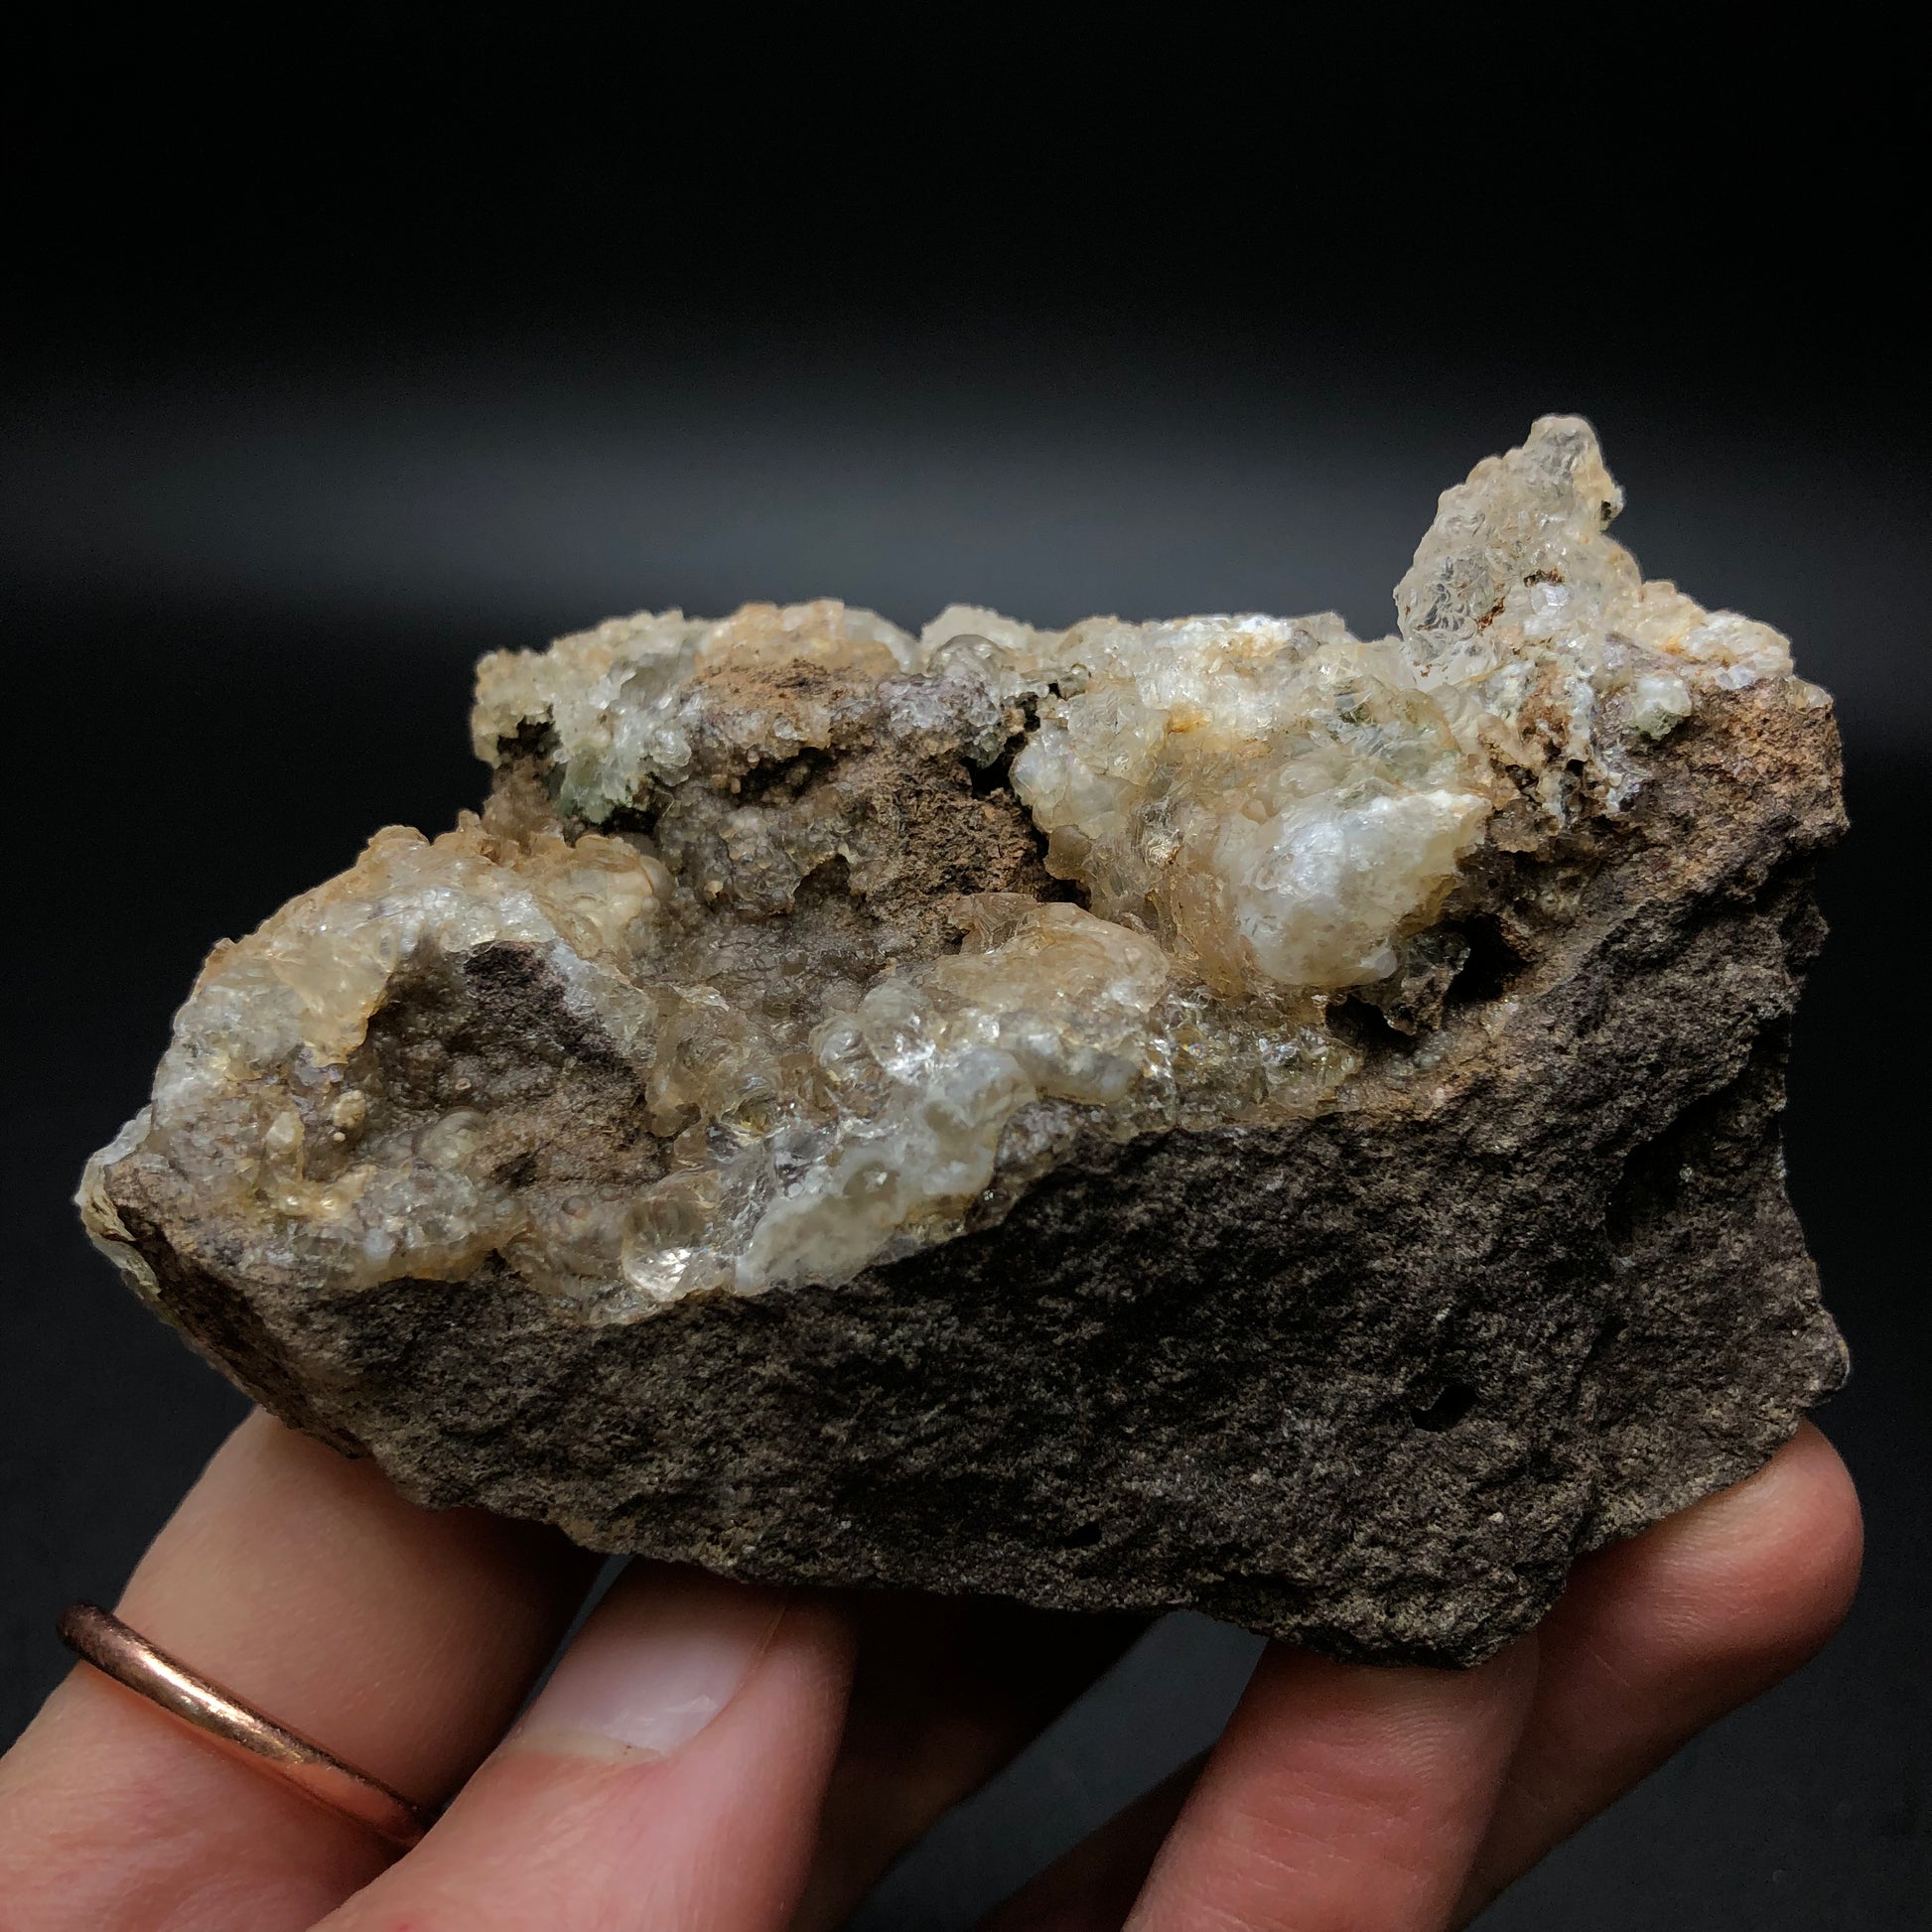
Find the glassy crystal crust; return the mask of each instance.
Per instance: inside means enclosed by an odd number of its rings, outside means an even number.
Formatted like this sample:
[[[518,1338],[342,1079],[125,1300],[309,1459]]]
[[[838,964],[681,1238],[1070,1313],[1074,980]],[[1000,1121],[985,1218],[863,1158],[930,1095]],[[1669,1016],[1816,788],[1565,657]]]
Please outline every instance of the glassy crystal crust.
[[[149,1114],[116,1149],[170,1164],[190,1203],[253,1218],[262,1267],[299,1268],[331,1292],[402,1277],[458,1279],[497,1252],[534,1288],[627,1320],[692,1291],[835,1281],[960,1233],[994,1180],[1005,1139],[1030,1163],[1044,1139],[1304,1115],[1336,1104],[1361,1057],[1327,1023],[1338,1001],[1368,1000],[1416,1032],[1464,943],[1442,915],[1487,852],[1546,853],[1583,817],[1622,812],[1641,782],[1632,750],[1679,727],[1699,694],[1774,681],[1792,704],[1822,704],[1775,631],[1643,580],[1606,528],[1622,501],[1586,423],[1547,417],[1524,445],[1449,491],[1397,594],[1399,632],[1363,643],[1335,616],[1088,621],[1056,633],[954,606],[916,637],[841,604],[750,608],[721,622],[645,615],[481,665],[474,737],[499,783],[484,814],[432,841],[393,827],[352,868],[212,957],[178,1022]],[[628,1072],[594,1167],[552,1131],[552,1092],[461,1037],[462,977],[490,953],[543,976]],[[384,1022],[444,982],[450,1048]]]
[[[1606,531],[1622,501],[1585,422],[1553,416],[1449,492],[1396,593],[1397,630],[1363,642],[1335,615],[1088,621],[1057,633],[955,606],[914,635],[840,603],[748,607],[721,622],[645,614],[480,665],[474,741],[494,776],[486,806],[438,838],[389,827],[349,869],[211,955],[180,1016],[148,1108],[90,1165],[81,1195],[88,1228],[139,1288],[286,1413],[359,1448],[371,1440],[286,1367],[302,1345],[269,1329],[385,1306],[376,1290],[487,1281],[537,1323],[640,1332],[679,1311],[826,1291],[862,1307],[877,1273],[992,1234],[1061,1171],[1153,1145],[1290,1146],[1306,1124],[1361,1112],[1423,1115],[1467,1081],[1474,1044],[1517,1028],[1535,964],[1626,852],[1668,872],[1654,822],[1689,747],[1748,716],[1758,740],[1829,739],[1829,699],[1797,677],[1778,632],[1649,581]],[[1468,1638],[1364,1636],[1336,1612],[1234,1611],[1343,1649],[1450,1656],[1482,1646],[1532,1598],[1520,1569]],[[610,1513],[534,1493],[515,1471],[457,1487],[621,1546]],[[1041,1583],[1026,1563],[991,1561],[964,1581],[1045,1600],[1124,1600]],[[703,1559],[759,1572],[722,1511]],[[1593,1519],[1581,1503],[1545,1553],[1558,1569]],[[1198,1575],[1125,1599],[1210,1601]],[[1838,807],[1828,774],[1803,838],[1815,846]],[[1272,1211],[1259,1168],[1251,1211]]]

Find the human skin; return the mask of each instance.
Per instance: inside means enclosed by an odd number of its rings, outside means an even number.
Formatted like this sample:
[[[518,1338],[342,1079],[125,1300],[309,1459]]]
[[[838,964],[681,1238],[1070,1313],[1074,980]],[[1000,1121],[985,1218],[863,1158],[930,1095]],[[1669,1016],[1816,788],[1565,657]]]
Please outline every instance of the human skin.
[[[425,1512],[401,1500],[371,1463],[350,1461],[257,1413],[221,1449],[130,1579],[119,1613],[154,1642],[401,1790],[449,1809],[406,1857],[204,1742],[86,1667],[77,1665],[0,1765],[0,1923],[7,1932],[831,1932],[902,1848],[1016,1752],[1133,1639],[1132,1623],[919,1597],[768,1592],[668,1566],[635,1563],[604,1598],[523,1720],[503,1734],[575,1615],[595,1562],[550,1533],[469,1512]],[[1454,1927],[1706,1725],[1768,1687],[1813,1653],[1844,1615],[1858,1577],[1862,1529],[1852,1481],[1825,1438],[1809,1425],[1756,1475],[1579,1565],[1566,1595],[1537,1631],[1470,1672],[1348,1666],[1271,1644],[1218,1746],[1080,1847],[993,1916],[988,1932],[1315,1932],[1367,1925],[1399,1932]]]

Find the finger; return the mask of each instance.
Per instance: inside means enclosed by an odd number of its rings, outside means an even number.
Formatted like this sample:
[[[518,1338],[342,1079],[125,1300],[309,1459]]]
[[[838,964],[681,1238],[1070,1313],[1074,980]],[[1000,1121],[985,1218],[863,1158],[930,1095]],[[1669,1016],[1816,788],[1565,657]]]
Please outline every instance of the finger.
[[[1003,1601],[856,1592],[842,1599],[858,1633],[858,1664],[843,1736],[830,1781],[810,1878],[790,1932],[826,1932],[842,1923],[897,1857],[950,1810],[1003,1767],[1124,1652],[1147,1626],[1144,1617],[1056,1614]]]
[[[1197,1758],[1182,1766],[1062,1857],[984,1920],[980,1932],[1120,1932],[1158,1853],[1198,1778],[1205,1759]]]
[[[412,1798],[435,1803],[459,1783],[498,1736],[566,1627],[594,1562],[550,1535],[472,1512],[426,1512],[403,1502],[371,1463],[353,1462],[258,1414],[235,1431],[144,1558],[120,1602],[122,1617],[164,1650]],[[312,1805],[271,1772],[227,1759],[139,1697],[78,1665],[0,1764],[0,1888],[18,1925],[33,1932],[118,1932],[181,1924],[203,1932],[271,1932],[312,1923],[394,1856],[363,1829]]]
[[[1343,1665],[1279,1645],[1271,1646],[1155,1863],[1128,1924],[1136,1932],[1171,1932],[1212,1926],[1216,1932],[1326,1932],[1372,1926],[1379,1932],[1436,1932],[1457,1895],[1530,1705],[1537,1667],[1533,1636],[1468,1672]]]
[[[851,1661],[851,1629],[834,1602],[739,1586],[678,1567],[634,1565],[594,1613],[515,1731],[473,1778],[421,1845],[326,1922],[327,1932],[581,1932],[673,1927],[705,1932],[782,1932],[803,1888],[825,1784],[839,1740]]]
[[[1530,1714],[1455,1919],[1460,1924],[1557,1843],[1662,1761],[1699,1728],[1803,1662],[1838,1624],[1855,1588],[1860,1556],[1860,1514],[1849,1476],[1825,1439],[1808,1424],[1763,1471],[1640,1536],[1581,1562],[1565,1597],[1539,1631],[1540,1667]],[[995,1915],[985,1932],[1112,1932],[1158,1851],[1165,1825],[1197,1768],[1188,1766],[1075,1850]]]
[[[1539,1631],[1540,1669],[1530,1714],[1456,1917],[1462,1923],[1548,1850],[1669,1755],[1698,1728],[1802,1663],[1837,1626],[1855,1587],[1860,1552],[1859,1514],[1849,1477],[1826,1440],[1808,1424],[1762,1472],[1637,1538],[1583,1561],[1563,1600]],[[1187,1767],[1080,1846],[996,1914],[986,1932],[1087,1932],[1118,1927],[1197,1767]]]
[[[1655,1768],[1700,1728],[1775,1683],[1815,1652],[1842,1619],[1856,1587],[1862,1549],[1860,1511],[1850,1476],[1827,1440],[1809,1424],[1761,1471],[1635,1538],[1586,1559],[1540,1632],[1542,1670],[1531,1715],[1461,1901],[1458,1922],[1465,1920],[1578,1827]]]

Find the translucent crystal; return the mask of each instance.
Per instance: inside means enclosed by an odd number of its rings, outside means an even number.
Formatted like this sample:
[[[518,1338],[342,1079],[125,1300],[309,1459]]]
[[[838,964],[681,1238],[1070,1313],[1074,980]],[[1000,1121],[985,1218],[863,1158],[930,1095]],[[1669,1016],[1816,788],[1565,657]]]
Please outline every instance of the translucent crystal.
[[[1352,999],[1425,1035],[1467,949],[1450,916],[1491,849],[1536,859],[1637,795],[1647,748],[1728,694],[1769,679],[1809,703],[1778,632],[1650,582],[1605,531],[1622,500],[1584,422],[1550,417],[1449,492],[1396,593],[1398,631],[1363,642],[1335,617],[1207,616],[1145,624],[1098,617],[1058,633],[958,605],[914,635],[840,603],[750,607],[719,622],[645,614],[480,665],[475,745],[498,775],[488,807],[436,840],[389,827],[350,869],[211,955],[179,1019],[148,1109],[94,1163],[82,1198],[94,1235],[139,1271],[100,1176],[122,1160],[148,1163],[189,1216],[240,1218],[251,1232],[243,1266],[346,1291],[402,1276],[460,1280],[491,1256],[593,1319],[635,1319],[685,1295],[843,1279],[998,1213],[1001,1175],[1029,1172],[1069,1136],[1201,1128],[1311,1112],[1342,1102],[1363,1050],[1337,1015]]]

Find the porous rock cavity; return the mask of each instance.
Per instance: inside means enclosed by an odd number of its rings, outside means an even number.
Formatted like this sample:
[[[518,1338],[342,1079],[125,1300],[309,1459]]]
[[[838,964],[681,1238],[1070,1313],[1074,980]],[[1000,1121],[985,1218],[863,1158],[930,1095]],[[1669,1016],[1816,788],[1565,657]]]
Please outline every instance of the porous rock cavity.
[[[1398,631],[1362,642],[1335,616],[1085,621],[1057,633],[955,606],[916,635],[837,602],[628,619],[479,666],[475,745],[495,775],[485,807],[437,839],[390,827],[344,873],[212,954],[179,1018],[149,1105],[87,1169],[83,1217],[135,1286],[278,1414],[385,1464],[410,1494],[554,1520],[594,1547],[685,1557],[746,1577],[987,1590],[1072,1607],[1196,1605],[1347,1655],[1471,1662],[1535,1619],[1575,1555],[1753,1468],[1845,1371],[1779,1178],[1782,1039],[1818,930],[1805,866],[1842,826],[1832,713],[1774,630],[1648,581],[1606,530],[1621,501],[1587,423],[1550,417],[1448,493],[1396,595]]]

